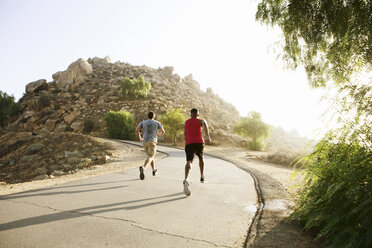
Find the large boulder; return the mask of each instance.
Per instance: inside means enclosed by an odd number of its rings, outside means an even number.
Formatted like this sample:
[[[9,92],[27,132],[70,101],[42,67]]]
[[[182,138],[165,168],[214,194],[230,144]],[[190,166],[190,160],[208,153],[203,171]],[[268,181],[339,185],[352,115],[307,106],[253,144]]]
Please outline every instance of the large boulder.
[[[89,58],[88,61],[91,65],[92,63],[93,68],[108,68],[110,65],[111,59],[107,56],[104,58],[95,57],[93,58]]]
[[[45,127],[43,129],[44,132],[51,132],[55,130],[57,120],[47,120],[45,124]]]
[[[52,75],[53,80],[56,82],[58,80],[62,73],[62,71],[59,71],[55,73]]]
[[[71,124],[71,128],[76,132],[81,132],[83,131],[84,123],[83,121],[75,121],[75,122]]]
[[[206,90],[207,95],[210,96],[214,96],[214,93],[212,88],[210,87],[209,86]]]
[[[53,75],[54,80],[56,80],[56,84],[58,88],[62,89],[66,89],[70,86],[73,85],[77,85],[84,81],[86,76],[87,75],[93,72],[93,68],[91,64],[90,64],[86,61],[81,58],[69,65],[68,69],[67,70],[62,72],[58,72]]]
[[[71,124],[75,119],[75,118],[81,114],[81,112],[79,111],[74,111],[69,113],[64,117],[64,121],[68,124]]]
[[[159,73],[161,77],[165,78],[169,78],[173,73],[174,72],[174,68],[171,66],[166,66],[163,68],[158,68]]]
[[[182,83],[183,83],[189,87],[196,90],[200,90],[200,85],[197,81],[193,79],[193,75],[191,74],[189,74],[189,75],[185,77],[182,79]]]
[[[48,85],[46,80],[45,79],[41,79],[27,84],[25,88],[27,94],[28,93],[37,92],[43,90],[48,90]]]
[[[93,57],[95,58],[91,59],[94,64],[99,64],[103,65],[101,64],[106,64],[110,63],[110,59],[111,60],[107,55],[105,58]]]

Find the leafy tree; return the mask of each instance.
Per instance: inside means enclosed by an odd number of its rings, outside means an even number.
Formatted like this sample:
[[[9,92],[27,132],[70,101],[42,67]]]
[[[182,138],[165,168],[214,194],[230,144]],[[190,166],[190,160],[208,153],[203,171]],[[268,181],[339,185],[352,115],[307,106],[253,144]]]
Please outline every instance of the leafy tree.
[[[333,98],[334,103],[332,107],[338,114],[340,126],[344,125],[349,131],[349,135],[355,134],[354,130],[360,129],[365,130],[372,125],[370,117],[372,113],[372,87],[370,82],[363,82],[363,75],[371,72],[372,64],[372,1],[368,0],[341,1],[331,0],[310,0],[306,1],[294,0],[281,0],[277,1],[263,0],[258,5],[256,20],[269,25],[278,25],[283,32],[284,40],[282,47],[282,56],[284,60],[291,68],[295,68],[300,64],[304,66],[311,86],[316,87],[330,86],[337,90],[337,94]],[[372,135],[366,133],[362,134],[359,132],[361,143],[372,145],[371,139],[366,139]],[[346,129],[340,129],[343,135]],[[355,126],[348,125],[351,121]]]
[[[135,138],[135,122],[134,118],[129,112],[121,111],[115,112],[117,111],[111,111],[106,114],[105,119],[107,127],[108,136],[109,138],[120,139],[127,139],[131,140]]]
[[[316,87],[327,85],[339,90],[334,99],[333,109],[338,113],[338,128],[331,131],[320,141],[315,152],[303,159],[306,165],[304,172],[305,180],[299,193],[299,200],[292,217],[301,220],[305,225],[305,229],[314,229],[318,231],[318,238],[324,238],[330,247],[372,247],[371,213],[372,184],[372,153],[372,130],[371,126],[372,106],[372,86],[356,79],[361,79],[362,72],[370,72],[372,57],[371,33],[372,13],[372,2],[368,0],[342,1],[330,0],[311,0],[307,1],[293,0],[282,1],[263,0],[258,6],[256,19],[270,25],[278,25],[282,30],[284,34],[283,57],[290,67],[295,68],[300,64],[304,65],[311,86]]]
[[[184,128],[184,124],[186,120],[186,118],[184,114],[183,115],[182,110],[183,109],[179,108],[177,109],[173,109],[160,116],[159,120],[162,124],[163,125],[165,130],[166,130],[166,137],[170,137],[174,145],[176,145],[177,139],[182,135]]]
[[[6,125],[6,120],[17,113],[18,111],[18,106],[16,102],[15,104],[14,97],[12,96],[7,95],[7,93],[0,91],[0,126],[3,127]]]
[[[250,141],[248,143],[248,147],[253,150],[262,150],[263,146],[263,139],[267,137],[269,134],[269,126],[262,121],[260,113],[253,111],[249,113],[247,117],[244,117],[239,120],[236,124],[234,128],[234,132],[246,138],[250,138]]]
[[[138,76],[137,80],[133,80],[127,77],[122,80],[121,84],[122,94],[122,98],[125,99],[134,100],[140,98],[146,98],[151,88],[151,83],[145,81],[143,77],[144,76]]]
[[[280,0],[276,1],[270,0],[263,0],[258,5],[256,19],[261,22],[270,25],[278,25],[284,33],[283,57],[290,67],[295,68],[300,64],[304,65],[307,75],[312,86],[324,86],[331,79],[338,84],[346,82],[350,82],[354,74],[359,72],[363,69],[370,69],[372,58],[372,49],[371,40],[372,32],[371,28],[372,18],[372,2],[369,0],[347,0],[343,1],[339,0]]]

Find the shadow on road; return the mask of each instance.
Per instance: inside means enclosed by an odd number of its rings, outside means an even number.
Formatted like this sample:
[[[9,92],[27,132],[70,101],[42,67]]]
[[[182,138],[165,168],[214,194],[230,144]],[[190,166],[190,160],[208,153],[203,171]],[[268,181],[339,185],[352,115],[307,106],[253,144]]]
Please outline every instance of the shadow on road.
[[[87,192],[96,191],[108,190],[121,188],[128,187],[127,185],[104,188],[81,190],[75,191],[77,190],[67,191],[52,191],[55,190],[67,188],[73,188],[89,186],[106,184],[119,183],[124,182],[122,181],[111,181],[113,182],[96,183],[88,184],[70,185],[66,186],[50,187],[41,189],[37,189],[18,193],[13,194],[0,197],[0,200],[7,200],[14,199],[31,197],[38,196],[46,196],[62,194],[74,194]],[[49,192],[44,192],[46,191],[51,191]],[[44,193],[39,193],[42,192]]]
[[[19,220],[6,223],[0,224],[0,231],[4,231],[28,226],[31,226],[53,222],[63,220],[76,218],[83,217],[88,215],[98,217],[103,217],[101,216],[96,216],[99,214],[123,210],[132,210],[162,204],[179,200],[185,199],[184,193],[180,192],[178,193],[162,196],[136,200],[116,203],[100,205],[82,208],[64,211],[55,209],[55,211],[61,211],[61,212],[39,216],[27,218]],[[148,202],[146,201],[150,201],[155,200],[172,197],[168,199],[152,202]],[[146,202],[146,203],[130,206],[125,206],[135,203],[141,203]],[[122,219],[125,221],[135,223],[134,221]],[[182,195],[182,197],[179,196]]]

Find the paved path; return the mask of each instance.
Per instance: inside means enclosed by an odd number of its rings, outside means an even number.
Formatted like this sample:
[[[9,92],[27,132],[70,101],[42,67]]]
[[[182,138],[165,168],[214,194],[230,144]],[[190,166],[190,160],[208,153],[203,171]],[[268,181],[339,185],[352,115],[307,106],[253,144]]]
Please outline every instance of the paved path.
[[[105,247],[241,247],[256,209],[256,195],[252,179],[249,174],[237,168],[233,164],[211,157],[205,156],[205,172],[207,183],[203,184],[199,182],[199,170],[196,159],[190,175],[190,186],[192,193],[190,197],[184,197],[182,181],[184,176],[185,155],[184,151],[167,147],[158,147],[170,156],[156,163],[160,173],[153,178],[150,167],[146,171],[146,177],[144,181],[139,180],[139,168],[126,170],[121,173],[100,176],[62,185],[9,195],[0,198],[0,247]]]

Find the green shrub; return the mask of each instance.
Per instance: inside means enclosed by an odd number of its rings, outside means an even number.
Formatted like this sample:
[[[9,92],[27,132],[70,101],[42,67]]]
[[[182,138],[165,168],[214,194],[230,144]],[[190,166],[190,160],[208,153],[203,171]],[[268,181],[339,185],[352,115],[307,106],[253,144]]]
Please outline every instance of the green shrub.
[[[256,140],[251,140],[249,141],[248,142],[248,149],[255,151],[260,151],[262,150],[264,146],[262,141]]]
[[[6,124],[6,120],[13,116],[18,114],[19,112],[19,105],[14,101],[14,97],[12,96],[7,95],[5,92],[0,91],[0,127],[4,127]]]
[[[83,130],[84,133],[89,133],[94,129],[95,125],[93,120],[87,119],[89,120],[86,120],[84,121]]]
[[[249,113],[247,117],[244,117],[239,120],[235,125],[234,130],[235,133],[246,138],[249,138],[248,144],[248,148],[252,150],[258,151],[262,150],[263,146],[263,139],[269,135],[269,126],[262,121],[260,113],[253,111]]]
[[[142,76],[138,76],[137,80],[133,80],[129,78],[124,78],[122,82],[121,81],[122,98],[124,99],[133,100],[141,98],[146,98],[151,88],[151,83],[147,82],[146,83],[144,79]]]
[[[131,140],[135,138],[135,121],[133,116],[128,112],[121,111],[115,112],[116,111],[111,111],[106,114],[105,119],[107,127],[107,131],[108,135],[109,138],[120,139],[126,139]]]
[[[163,126],[166,131],[166,138],[171,140],[172,141],[174,145],[176,145],[177,139],[178,137],[182,135],[184,127],[184,122],[185,124],[186,119],[185,115],[181,112],[183,110],[179,108],[180,109],[173,109],[162,115],[159,119]]]
[[[370,148],[361,146],[356,138],[355,142],[337,141],[329,137],[323,139],[318,145],[316,151],[305,158],[305,178],[304,183],[299,193],[299,198],[296,209],[290,218],[301,220],[305,225],[305,229],[311,229],[318,232],[317,238],[321,238],[328,242],[330,247],[372,247],[372,153]]]

